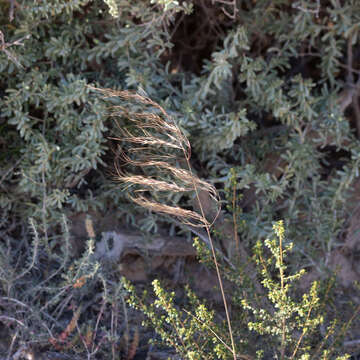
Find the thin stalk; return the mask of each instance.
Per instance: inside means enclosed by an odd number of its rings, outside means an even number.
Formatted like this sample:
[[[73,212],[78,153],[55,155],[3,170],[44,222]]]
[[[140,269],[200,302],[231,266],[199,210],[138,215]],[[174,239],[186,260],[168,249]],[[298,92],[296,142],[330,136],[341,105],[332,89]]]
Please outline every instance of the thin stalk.
[[[234,182],[233,189],[233,197],[232,201],[233,215],[234,233],[234,236],[236,248],[236,254],[238,257],[239,253],[239,244],[238,229],[236,215],[237,206],[236,203],[236,185]]]
[[[304,336],[305,336],[306,332],[305,329],[307,328],[304,328],[300,337],[299,338],[292,355],[290,359],[290,360],[294,359],[297,352],[302,341]],[[308,311],[307,318],[306,316],[305,324],[309,321],[311,312],[313,307],[314,306],[311,306]]]
[[[283,302],[284,292],[284,278],[283,259],[283,255],[282,242],[283,238],[281,234],[279,234],[279,267],[280,275],[281,287],[281,291],[282,297],[281,302]],[[285,353],[286,329],[286,320],[283,316],[282,321],[282,329],[281,350],[281,359],[284,359]]]
[[[207,224],[205,224],[205,228],[207,233],[211,248],[211,250],[215,266],[218,279],[226,316],[228,328],[229,333],[231,341],[232,352],[234,360],[236,360],[236,352],[234,340],[232,332],[232,329],[228,306],[223,286],[223,282],[221,277],[219,268],[216,256],[215,248],[213,242],[210,231],[210,226]],[[199,204],[201,215],[205,221],[206,218],[199,195],[197,187],[192,176],[193,186],[195,190],[197,200]],[[192,174],[191,166],[190,165],[188,155],[184,148],[183,150],[189,172]]]

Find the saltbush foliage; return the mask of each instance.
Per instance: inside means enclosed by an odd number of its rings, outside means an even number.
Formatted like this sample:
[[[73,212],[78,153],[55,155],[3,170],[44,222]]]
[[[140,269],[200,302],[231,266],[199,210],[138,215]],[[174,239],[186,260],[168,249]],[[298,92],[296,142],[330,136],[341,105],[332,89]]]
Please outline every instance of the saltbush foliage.
[[[122,297],[121,287],[107,289],[113,279],[99,270],[93,257],[91,240],[81,259],[72,259],[69,253],[69,232],[66,217],[81,211],[103,213],[113,208],[135,226],[147,231],[156,231],[161,217],[150,210],[133,205],[127,197],[132,190],[121,191],[111,177],[115,147],[111,137],[120,133],[108,110],[117,103],[115,99],[104,100],[88,86],[136,91],[160,104],[173,117],[194,148],[192,164],[197,175],[216,185],[225,204],[221,216],[237,223],[235,237],[249,250],[257,240],[265,240],[271,232],[273,222],[283,217],[288,235],[294,246],[289,267],[296,273],[302,268],[325,270],[334,249],[341,246],[350,212],[349,191],[357,176],[360,163],[360,113],[357,102],[359,83],[358,75],[360,3],[356,0],[203,1],[77,0],[0,0],[0,226],[1,310],[8,309],[8,319],[15,330],[17,341],[44,345],[72,319],[65,316],[64,310],[69,301],[65,292],[86,279],[93,282],[81,289],[80,299],[86,298],[95,287],[104,289],[99,313]],[[172,204],[188,208],[195,204],[191,197],[173,194],[168,196]],[[234,241],[224,245],[227,256],[235,263],[239,249]],[[83,325],[93,329],[92,341],[73,341],[77,344],[103,344],[94,334],[95,320]],[[119,339],[107,327],[105,331],[115,353],[115,344]],[[121,105],[133,112],[138,109],[130,102]],[[65,336],[71,333],[77,321],[73,321]],[[33,308],[27,318],[23,308]],[[85,347],[95,357],[99,349],[95,347],[92,352]],[[232,202],[228,188],[237,200]],[[217,236],[221,242],[222,233],[218,229]],[[22,318],[15,318],[19,310]]]

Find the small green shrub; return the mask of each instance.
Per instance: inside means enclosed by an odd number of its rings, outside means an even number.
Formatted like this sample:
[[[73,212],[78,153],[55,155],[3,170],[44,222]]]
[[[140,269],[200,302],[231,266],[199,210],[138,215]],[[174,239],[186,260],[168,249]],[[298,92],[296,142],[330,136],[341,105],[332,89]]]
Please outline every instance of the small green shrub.
[[[234,332],[236,341],[236,359],[260,359],[272,357],[278,359],[349,359],[350,355],[339,355],[341,351],[339,347],[343,334],[336,321],[329,325],[323,337],[319,328],[325,321],[323,311],[325,299],[319,296],[319,283],[315,281],[308,292],[298,301],[294,298],[293,284],[301,278],[305,271],[301,270],[292,275],[287,273],[286,259],[288,254],[292,249],[293,244],[286,241],[284,233],[283,221],[278,221],[273,227],[275,235],[272,240],[267,239],[263,245],[259,240],[255,248],[255,253],[258,272],[261,276],[261,282],[265,289],[265,294],[257,294],[257,298],[266,296],[266,301],[262,301],[265,306],[259,306],[260,302],[251,304],[249,300],[255,294],[249,294],[240,287],[237,292],[244,294],[242,299],[237,298],[235,302],[241,302],[242,309],[233,310],[247,313],[242,320],[235,323]],[[220,325],[216,324],[213,311],[209,311],[203,303],[187,288],[187,293],[190,310],[180,309],[174,300],[175,292],[167,293],[156,279],[152,283],[156,300],[148,305],[148,293],[144,292],[141,297],[137,296],[135,287],[123,278],[125,289],[129,292],[128,303],[145,314],[147,320],[143,323],[153,327],[163,343],[174,348],[185,359],[231,359],[233,356],[226,329]],[[264,245],[269,249],[271,254],[267,257],[263,252]]]

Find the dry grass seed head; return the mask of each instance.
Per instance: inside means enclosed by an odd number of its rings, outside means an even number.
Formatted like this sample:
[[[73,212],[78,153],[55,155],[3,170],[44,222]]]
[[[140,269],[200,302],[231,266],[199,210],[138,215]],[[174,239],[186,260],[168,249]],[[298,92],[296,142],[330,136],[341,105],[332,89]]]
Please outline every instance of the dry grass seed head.
[[[218,203],[218,194],[214,187],[192,174],[189,160],[191,152],[189,142],[171,118],[161,106],[148,98],[128,91],[118,91],[110,89],[89,88],[99,91],[106,97],[117,97],[121,99],[138,103],[151,107],[148,112],[133,112],[122,106],[112,106],[110,116],[115,117],[122,117],[133,123],[131,131],[115,120],[121,136],[113,139],[126,143],[135,144],[131,148],[127,149],[127,153],[132,153],[132,157],[128,156],[120,147],[118,159],[124,160],[124,165],[130,165],[142,168],[155,167],[160,171],[156,174],[170,176],[174,181],[156,180],[153,176],[135,175],[129,175],[120,168],[119,161],[115,162],[116,179],[130,186],[135,185],[143,187],[135,191],[137,195],[130,197],[134,202],[147,209],[177,217],[185,223],[195,226],[210,226],[203,213],[199,214],[193,211],[174,206],[170,206],[150,200],[139,194],[140,192],[152,190],[156,191],[185,192],[204,190]],[[186,161],[188,169],[177,168],[173,163],[180,158],[171,154],[159,155],[161,147],[170,148],[174,150],[180,150]],[[154,109],[161,114],[153,113]],[[134,133],[139,131],[139,135]]]
[[[210,225],[205,218],[201,215],[193,211],[184,209],[180,207],[172,206],[151,201],[142,196],[136,197],[131,197],[132,201],[133,201],[139,205],[152,211],[169,215],[174,216],[178,218],[185,224],[193,226],[208,226]]]
[[[182,191],[189,191],[193,190],[194,183],[198,190],[206,191],[212,199],[217,199],[217,195],[216,191],[213,186],[195,176],[189,171],[185,169],[178,168],[165,161],[151,160],[145,160],[143,159],[139,161],[132,159],[122,151],[121,158],[126,163],[134,166],[145,167],[156,167],[160,172],[165,170],[171,173],[175,179],[180,181],[186,185],[192,186],[186,190],[179,190]],[[172,160],[170,157],[166,160]]]
[[[190,191],[193,189],[191,188],[187,188],[179,186],[173,183],[165,182],[167,181],[158,180],[148,177],[133,175],[129,176],[121,176],[120,180],[125,183],[129,184],[133,184],[142,185],[150,188],[157,191],[183,192]],[[143,191],[150,190],[148,189],[143,189]]]

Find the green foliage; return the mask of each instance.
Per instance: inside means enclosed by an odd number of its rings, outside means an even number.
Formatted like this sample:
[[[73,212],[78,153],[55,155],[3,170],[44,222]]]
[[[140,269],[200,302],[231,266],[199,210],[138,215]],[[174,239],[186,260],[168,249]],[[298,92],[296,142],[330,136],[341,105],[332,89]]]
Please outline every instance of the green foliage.
[[[239,339],[237,346],[237,358],[244,359],[263,359],[270,354],[277,359],[313,359],[317,358],[326,359],[350,359],[349,355],[337,356],[333,354],[339,353],[338,341],[343,335],[339,328],[339,333],[334,337],[337,327],[336,321],[329,326],[325,335],[321,337],[320,326],[325,322],[323,312],[325,299],[319,296],[319,283],[314,281],[308,293],[303,294],[300,302],[294,299],[293,283],[299,280],[305,272],[303,269],[292,275],[287,274],[286,259],[294,244],[286,242],[283,222],[279,221],[273,225],[275,236],[272,240],[267,239],[264,244],[270,251],[269,257],[264,256],[263,245],[259,240],[255,248],[255,252],[257,267],[262,279],[261,283],[267,291],[266,296],[269,300],[264,307],[250,304],[249,297],[238,284],[242,299],[236,299],[249,314],[243,321],[236,322],[234,332]],[[175,292],[168,293],[161,286],[158,280],[152,282],[155,298],[154,302],[148,304],[149,294],[145,291],[141,297],[136,295],[135,287],[123,278],[126,290],[130,293],[127,301],[130,305],[142,311],[146,317],[145,325],[151,325],[160,337],[163,343],[174,348],[186,359],[232,359],[231,347],[227,345],[226,328],[221,328],[214,323],[214,312],[207,310],[205,305],[198,300],[192,292],[187,289],[190,310],[181,309],[175,304]],[[209,253],[202,251],[200,257],[208,257]],[[254,332],[258,333],[261,337],[254,337]],[[196,247],[202,248],[199,244],[196,239]],[[247,326],[251,333],[245,330]],[[256,294],[260,297],[265,294]]]
[[[358,70],[360,1],[324,0],[224,1],[60,0],[0,0],[0,273],[1,289],[0,310],[8,309],[14,314],[6,325],[16,334],[14,344],[27,343],[46,347],[52,334],[64,330],[71,319],[65,310],[72,298],[86,299],[94,289],[100,290],[102,302],[92,308],[97,315],[86,323],[80,314],[79,326],[94,328],[104,311],[122,299],[122,286],[109,270],[100,268],[91,252],[94,245],[91,239],[84,252],[74,259],[66,219],[80,212],[97,212],[100,217],[109,211],[144,231],[156,232],[167,223],[174,225],[171,221],[127,201],[136,188],[119,189],[112,176],[114,155],[118,155],[113,139],[120,134],[109,109],[119,104],[130,113],[146,110],[129,100],[101,99],[89,86],[135,91],[159,103],[179,126],[192,144],[194,174],[216,185],[225,204],[219,218],[234,222],[233,240],[225,248],[227,263],[236,265],[230,270],[224,262],[220,266],[225,278],[235,283],[234,294],[249,293],[245,299],[250,313],[240,316],[244,329],[233,332],[244,353],[258,351],[239,335],[254,336],[246,326],[251,321],[253,330],[270,337],[275,351],[294,351],[295,338],[291,337],[298,325],[306,338],[321,320],[315,316],[307,322],[306,311],[319,307],[317,287],[298,303],[288,293],[302,268],[320,270],[324,277],[334,251],[342,245],[354,204],[351,192],[359,175],[360,159],[360,122],[357,104],[359,90]],[[196,348],[201,332],[207,332],[206,321],[215,321],[211,311],[197,310],[198,321],[187,313],[174,313],[171,297],[155,283],[159,304],[165,317],[183,332],[180,337],[167,327],[162,334],[163,340],[189,356],[227,357],[226,346],[213,334]],[[241,255],[258,241],[265,242],[272,232],[272,224],[282,217],[294,250],[288,256],[287,268],[278,258],[278,242],[266,242],[272,257],[262,274],[270,303],[279,306],[271,313],[258,302],[253,279],[249,278]],[[114,357],[116,344],[121,336],[109,325],[104,331],[111,344],[111,356],[100,346],[95,353],[81,345],[78,355]],[[190,196],[178,193],[163,195],[172,205],[188,209],[195,205]],[[211,253],[200,239],[197,244],[202,260],[211,266]],[[298,275],[283,275],[283,288],[274,276],[275,269]],[[214,233],[221,244],[224,231],[215,225]],[[157,330],[161,331],[155,312],[149,312]],[[124,116],[118,124],[132,128]],[[148,173],[157,176],[160,170],[154,166]],[[73,288],[74,283],[81,285],[86,278],[85,287]],[[33,310],[16,318],[25,308]],[[232,301],[239,306],[241,296]],[[258,262],[262,255],[257,245]],[[176,167],[182,163],[175,157]],[[324,359],[333,355],[323,353]]]
[[[156,300],[152,303],[146,304],[148,296],[147,292],[144,292],[141,299],[137,296],[135,288],[125,279],[123,279],[125,288],[129,293],[129,297],[127,301],[131,306],[143,312],[146,318],[142,325],[151,325],[160,337],[163,344],[174,348],[183,358],[191,360],[208,359],[229,359],[231,355],[231,348],[218,336],[219,327],[214,324],[214,311],[209,311],[204,304],[202,304],[192,291],[187,286],[186,290],[189,303],[192,307],[194,314],[184,310],[180,310],[176,305],[174,300],[175,296],[174,292],[168,293],[162,288],[158,280],[154,280],[152,284]]]
[[[335,100],[346,80],[339,69],[347,64],[342,59],[347,41],[355,47],[357,43],[358,4],[352,1],[341,7],[334,1],[319,9],[325,13],[316,18],[312,5],[302,1],[291,4],[292,10],[288,9],[283,1],[268,3],[260,1],[237,8],[237,19],[215,40],[215,47],[210,57],[204,60],[202,74],[186,71],[170,72],[172,64],[164,62],[174,47],[169,30],[176,14],[183,11],[182,20],[200,17],[202,11],[216,11],[195,7],[190,14],[191,3],[163,2],[147,6],[143,2],[121,1],[110,3],[112,9],[121,9],[121,16],[114,18],[109,17],[107,5],[100,2],[76,1],[57,1],[39,5],[36,1],[14,9],[15,26],[9,24],[6,10],[2,14],[5,42],[10,43],[25,36],[24,47],[9,47],[22,69],[2,51],[0,64],[6,96],[0,102],[6,134],[14,134],[5,144],[11,149],[11,163],[19,162],[20,177],[15,180],[16,197],[2,194],[4,204],[10,204],[21,217],[40,213],[38,207],[16,200],[29,194],[48,211],[48,224],[56,223],[64,207],[85,211],[95,207],[105,209],[114,197],[123,203],[124,199],[97,169],[107,165],[105,153],[111,148],[106,136],[114,127],[102,102],[91,96],[86,84],[95,81],[106,87],[139,88],[166,107],[176,117],[195,148],[196,156],[206,165],[201,175],[221,184],[226,183],[231,168],[236,167],[239,192],[253,185],[257,194],[256,202],[246,203],[248,226],[241,234],[244,241],[266,236],[262,229],[269,229],[278,216],[285,218],[295,244],[313,262],[320,258],[328,258],[332,249],[337,246],[346,214],[347,189],[357,175],[359,147]],[[333,168],[331,176],[326,175],[328,154],[334,155],[341,150],[345,153],[341,168]],[[268,154],[277,154],[282,175],[274,179],[274,170],[264,167]],[[307,64],[313,61],[320,70],[309,76],[310,68]],[[222,26],[219,13],[216,26]],[[315,241],[319,246],[315,248],[308,245]],[[252,226],[261,220],[263,227]],[[303,52],[310,47],[317,51]],[[44,197],[44,182],[48,186]],[[2,166],[10,163],[3,159]],[[213,9],[221,10],[217,3]]]
[[[277,223],[273,225],[273,229],[276,235],[272,240],[266,239],[265,246],[269,248],[271,255],[270,259],[264,259],[261,242],[258,242],[255,249],[255,253],[257,260],[257,265],[261,269],[262,281],[263,286],[267,289],[267,296],[272,306],[271,310],[257,308],[252,306],[244,299],[242,302],[244,309],[249,310],[253,313],[255,320],[248,323],[249,329],[263,335],[269,335],[275,339],[274,351],[280,359],[300,359],[315,358],[320,355],[322,358],[330,357],[330,351],[324,350],[322,355],[319,354],[319,350],[325,345],[320,342],[315,350],[311,349],[311,344],[314,335],[316,338],[319,327],[324,321],[323,315],[320,312],[321,300],[319,297],[319,283],[315,281],[312,285],[309,293],[302,296],[301,302],[296,302],[290,295],[293,282],[299,280],[305,272],[303,269],[292,275],[286,275],[286,269],[285,260],[287,253],[291,251],[293,247],[293,243],[285,244],[284,229],[282,220]],[[272,265],[278,273],[278,277],[274,279],[271,269]],[[294,336],[295,332],[299,332],[301,335]],[[269,345],[272,341],[266,341]]]

